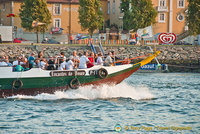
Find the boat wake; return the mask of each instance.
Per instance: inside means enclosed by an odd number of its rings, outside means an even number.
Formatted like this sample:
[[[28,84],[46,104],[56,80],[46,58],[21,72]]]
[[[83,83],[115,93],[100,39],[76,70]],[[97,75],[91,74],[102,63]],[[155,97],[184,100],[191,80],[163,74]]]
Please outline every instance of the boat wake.
[[[45,100],[49,100],[68,99],[86,99],[90,100],[97,99],[103,99],[122,98],[130,98],[136,100],[154,99],[154,95],[149,91],[148,87],[141,86],[139,87],[134,87],[130,85],[125,82],[123,82],[117,85],[104,85],[106,84],[99,86],[91,86],[93,85],[81,87],[79,89],[75,90],[68,90],[64,92],[60,91],[58,91],[53,94],[51,94],[43,93],[36,96],[31,96],[19,95],[10,97],[8,98],[25,99],[30,99]]]

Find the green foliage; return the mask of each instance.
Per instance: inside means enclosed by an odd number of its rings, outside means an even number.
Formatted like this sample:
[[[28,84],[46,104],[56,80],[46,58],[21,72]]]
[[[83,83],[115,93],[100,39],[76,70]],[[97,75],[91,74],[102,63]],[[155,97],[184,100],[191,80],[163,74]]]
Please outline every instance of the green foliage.
[[[22,27],[29,31],[33,31],[37,32],[38,35],[39,33],[40,32],[44,32],[46,31],[48,26],[51,22],[51,15],[47,7],[47,5],[46,0],[24,0],[24,1],[21,6],[20,13],[20,17],[22,22],[21,23]],[[33,21],[42,22],[40,23],[45,23],[45,25],[38,26],[36,27],[32,27],[32,23]],[[38,38],[37,41],[39,41]]]
[[[151,0],[122,0],[121,8],[124,13],[123,22],[124,27],[126,30],[130,30],[133,29],[133,31],[137,31],[139,28],[143,28],[148,26],[156,22],[155,17],[156,19],[157,13],[157,12],[155,8],[154,8]],[[131,4],[131,8],[130,6]]]
[[[191,34],[195,35],[200,34],[200,0],[188,0],[189,4],[188,7],[188,11],[187,20],[189,24],[188,27],[189,25],[189,30]]]
[[[99,9],[101,8],[100,1],[98,0],[79,0],[80,5],[79,10],[79,22],[81,26],[82,30],[88,30],[88,31],[92,38],[92,36],[94,31],[97,29],[101,28],[103,24],[104,19],[103,18],[103,14],[101,10]]]

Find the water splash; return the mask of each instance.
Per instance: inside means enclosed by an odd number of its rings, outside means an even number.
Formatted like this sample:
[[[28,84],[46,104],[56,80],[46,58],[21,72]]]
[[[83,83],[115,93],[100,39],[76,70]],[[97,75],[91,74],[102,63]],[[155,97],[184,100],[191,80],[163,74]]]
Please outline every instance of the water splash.
[[[121,98],[130,98],[136,100],[150,99],[154,98],[154,95],[149,91],[148,87],[141,86],[139,87],[134,87],[124,82],[121,83],[117,85],[106,85],[104,84],[100,86],[93,86],[93,85],[81,87],[79,89],[75,90],[68,90],[64,92],[60,91],[58,91],[53,94],[51,94],[43,93],[36,96],[29,96],[19,95],[11,97],[9,98],[25,99],[29,99],[48,100],[67,99],[86,99],[90,100],[95,99],[102,99]]]

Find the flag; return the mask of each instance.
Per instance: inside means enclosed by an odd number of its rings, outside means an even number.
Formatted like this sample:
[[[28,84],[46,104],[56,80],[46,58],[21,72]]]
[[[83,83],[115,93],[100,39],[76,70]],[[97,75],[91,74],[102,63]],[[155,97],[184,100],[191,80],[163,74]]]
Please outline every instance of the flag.
[[[142,29],[138,29],[137,32],[138,36],[144,38],[148,38],[153,37],[153,35],[152,26],[147,26],[149,27],[146,27]]]

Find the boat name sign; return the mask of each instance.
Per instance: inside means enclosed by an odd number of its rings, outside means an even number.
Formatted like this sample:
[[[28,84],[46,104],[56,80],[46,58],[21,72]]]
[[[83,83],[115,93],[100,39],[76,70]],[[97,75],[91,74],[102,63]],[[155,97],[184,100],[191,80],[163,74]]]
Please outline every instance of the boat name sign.
[[[55,77],[68,76],[85,76],[86,72],[83,70],[79,71],[54,71],[50,72],[50,76]]]

